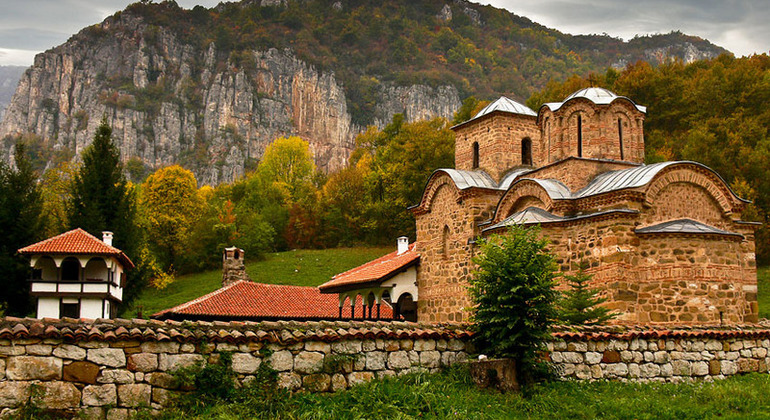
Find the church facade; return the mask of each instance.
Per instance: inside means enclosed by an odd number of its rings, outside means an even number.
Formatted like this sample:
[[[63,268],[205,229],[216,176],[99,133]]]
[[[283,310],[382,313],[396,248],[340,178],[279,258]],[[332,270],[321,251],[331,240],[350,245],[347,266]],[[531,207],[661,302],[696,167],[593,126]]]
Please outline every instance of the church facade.
[[[539,225],[563,273],[573,273],[583,264],[608,301],[605,305],[619,313],[616,323],[705,324],[756,322],[758,313],[754,240],[755,223],[741,221],[741,213],[747,202],[736,195],[721,176],[701,163],[685,161],[644,164],[644,139],[643,126],[646,108],[602,88],[588,88],[573,93],[562,102],[544,104],[538,113],[504,96],[486,107],[470,120],[453,127],[456,134],[455,168],[437,169],[428,179],[421,201],[410,209],[415,214],[417,233],[414,251],[419,257],[416,268],[417,320],[427,322],[466,322],[471,303],[467,292],[477,238],[504,232],[509,225]],[[347,296],[353,296],[356,291],[348,289]]]

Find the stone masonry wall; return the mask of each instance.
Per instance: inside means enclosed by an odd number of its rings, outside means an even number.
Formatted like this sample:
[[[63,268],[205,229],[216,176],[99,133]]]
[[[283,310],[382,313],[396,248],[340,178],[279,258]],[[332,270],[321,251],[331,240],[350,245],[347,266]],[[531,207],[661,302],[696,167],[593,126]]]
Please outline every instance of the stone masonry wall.
[[[0,417],[7,417],[28,400],[33,384],[43,390],[41,406],[69,415],[79,412],[87,419],[128,419],[140,406],[160,410],[179,390],[173,372],[177,369],[199,363],[210,363],[218,359],[218,352],[230,352],[239,382],[247,381],[266,361],[279,373],[279,385],[290,389],[315,392],[336,391],[373,379],[419,371],[432,372],[468,358],[473,351],[468,324],[439,325],[392,322],[191,322],[128,320],[73,320],[0,318]],[[665,327],[639,326],[558,327],[543,357],[552,362],[562,379],[641,381],[672,381],[721,378],[745,372],[767,372],[770,365],[770,328],[764,324],[748,324],[731,327],[703,326]]]
[[[319,392],[340,390],[373,379],[419,371],[433,371],[467,358],[466,342],[470,334],[462,327],[429,326],[399,322],[241,322],[223,323],[128,320],[42,320],[6,318],[0,321],[0,417],[7,417],[14,409],[28,400],[33,384],[42,388],[42,406],[68,414],[82,411],[86,418],[105,419],[127,418],[141,406],[160,410],[180,389],[173,374],[175,370],[198,363],[206,364],[218,360],[218,352],[231,352],[232,366],[240,383],[248,381],[262,364],[268,361],[278,373],[279,386],[290,389]]]

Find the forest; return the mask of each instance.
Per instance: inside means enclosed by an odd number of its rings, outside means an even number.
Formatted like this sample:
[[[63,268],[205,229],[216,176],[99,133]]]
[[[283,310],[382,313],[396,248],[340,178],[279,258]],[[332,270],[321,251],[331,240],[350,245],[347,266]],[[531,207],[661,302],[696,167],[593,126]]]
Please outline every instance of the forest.
[[[33,154],[22,141],[16,145],[15,166],[0,165],[0,231],[9,233],[0,247],[0,275],[9,280],[2,283],[2,296],[9,314],[26,315],[30,309],[26,294],[26,268],[24,259],[14,253],[17,248],[79,226],[98,236],[101,230],[114,230],[116,246],[124,250],[139,268],[131,274],[126,304],[146,287],[164,288],[178,275],[218,267],[223,247],[233,245],[243,248],[252,259],[267,251],[389,243],[402,234],[414,239],[414,219],[406,208],[419,201],[425,181],[435,168],[454,166],[454,136],[450,126],[468,119],[489,102],[468,96],[452,122],[440,118],[408,123],[399,113],[383,128],[370,127],[358,137],[347,167],[329,175],[316,170],[308,143],[299,137],[278,138],[271,143],[256,168],[234,183],[200,187],[191,171],[177,165],[160,168],[138,182],[128,182],[124,163],[111,139],[111,129],[104,121],[77,163],[63,162],[41,174],[34,171]],[[757,260],[760,265],[770,264],[770,236],[766,226],[770,212],[770,110],[764,105],[770,101],[770,57],[764,55],[741,58],[724,55],[714,59],[687,64],[674,60],[655,66],[640,61],[622,70],[609,69],[605,73],[571,77],[561,82],[553,81],[530,97],[526,104],[535,110],[546,101],[559,101],[574,91],[587,86],[602,86],[648,107],[645,138],[647,163],[669,160],[694,160],[706,164],[721,174],[737,194],[752,201],[742,218],[765,223],[757,235]]]

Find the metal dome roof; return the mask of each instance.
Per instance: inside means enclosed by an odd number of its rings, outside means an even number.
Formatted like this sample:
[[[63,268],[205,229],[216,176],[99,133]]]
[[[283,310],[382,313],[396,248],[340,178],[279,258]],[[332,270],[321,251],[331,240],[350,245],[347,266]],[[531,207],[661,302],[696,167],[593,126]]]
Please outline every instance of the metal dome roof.
[[[530,116],[537,116],[536,112],[526,106],[504,96],[501,97],[488,105],[475,115],[471,120],[473,120],[496,111],[500,111],[505,112]]]
[[[543,104],[548,107],[553,111],[557,110],[566,103],[573,99],[580,98],[589,100],[598,105],[607,105],[618,99],[625,99],[629,101],[641,112],[646,113],[646,107],[637,104],[632,100],[624,96],[619,96],[612,92],[604,88],[596,87],[589,87],[577,91],[568,96],[563,102],[549,103]]]

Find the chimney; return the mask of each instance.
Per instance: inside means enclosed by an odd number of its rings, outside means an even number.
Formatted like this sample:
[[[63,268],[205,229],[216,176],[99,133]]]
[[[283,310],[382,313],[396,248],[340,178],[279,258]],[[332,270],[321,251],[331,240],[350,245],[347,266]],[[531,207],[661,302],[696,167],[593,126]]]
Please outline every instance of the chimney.
[[[102,234],[103,235],[103,239],[102,239],[105,244],[109,246],[112,246],[113,238],[113,232],[107,231],[103,231]]]
[[[251,281],[245,270],[244,255],[244,251],[236,247],[229,247],[224,250],[223,259],[223,273],[222,288],[241,280],[247,281]]]
[[[403,236],[398,238],[397,239],[397,255],[401,255],[402,254],[408,250],[409,244],[408,237]]]

